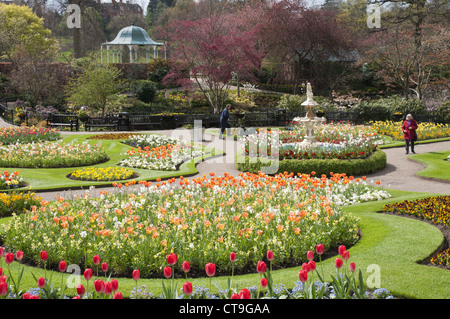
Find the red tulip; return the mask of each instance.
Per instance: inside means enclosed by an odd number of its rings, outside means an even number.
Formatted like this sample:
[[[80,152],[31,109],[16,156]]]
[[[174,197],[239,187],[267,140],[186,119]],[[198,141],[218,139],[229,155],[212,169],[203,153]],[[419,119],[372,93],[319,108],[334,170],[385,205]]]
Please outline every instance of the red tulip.
[[[309,260],[313,260],[314,258],[314,253],[312,251],[308,251],[307,254],[307,259]]]
[[[311,259],[308,263],[310,268],[310,271],[315,271],[316,269],[316,263],[312,260]]]
[[[41,251],[40,253],[40,257],[42,261],[46,261],[48,259],[48,255],[46,251]]]
[[[10,264],[12,263],[14,259],[14,255],[11,253],[6,253],[5,258],[5,262],[6,264]]]
[[[240,296],[236,293],[234,293],[232,294],[230,299],[240,299]]]
[[[140,277],[140,272],[137,268],[136,270],[133,270],[132,275],[133,280],[138,281]]]
[[[101,268],[103,272],[107,272],[109,267],[108,268],[108,264],[105,262],[104,262],[101,264]]]
[[[110,295],[112,292],[113,291],[111,282],[105,282],[104,285],[104,292],[106,295]]]
[[[216,265],[212,263],[208,263],[207,265],[206,263],[205,269],[207,276],[210,277],[214,276],[216,271]]]
[[[191,282],[185,282],[182,287],[183,291],[183,292],[185,295],[189,296],[191,295],[193,291],[193,287]]]
[[[268,279],[266,278],[262,278],[261,281],[261,286],[264,288],[266,288],[268,284]]]
[[[168,266],[166,266],[163,271],[164,272],[164,276],[167,278],[170,278],[172,274],[172,268]]]
[[[123,299],[123,295],[118,291],[116,292],[115,292],[114,296],[113,294],[113,299]]]
[[[323,244],[319,244],[316,246],[316,250],[317,254],[322,255],[324,252],[324,246]]]
[[[61,262],[60,260],[59,267],[60,272],[65,272],[67,268],[67,264],[63,259]]]
[[[73,299],[81,299],[80,296],[77,295],[72,298]]]
[[[100,256],[96,255],[94,256],[93,257],[93,262],[95,265],[99,265],[101,260]]]
[[[0,282],[7,282],[7,276],[2,275],[1,277],[0,275]]]
[[[84,276],[85,280],[89,281],[92,277],[93,276],[93,272],[92,269],[89,268],[84,271]]]
[[[31,294],[28,292],[27,292],[22,295],[22,299],[31,299]]]
[[[265,273],[267,268],[266,263],[262,261],[258,261],[257,266],[257,272],[261,274]]]
[[[116,291],[118,290],[118,286],[119,284],[117,279],[111,279],[111,283],[112,291]]]
[[[41,298],[37,295],[33,295],[32,294],[31,299],[39,299]]]
[[[346,247],[343,245],[339,246],[338,249],[339,255],[340,255],[342,256],[344,251],[346,251]]]
[[[307,281],[308,277],[308,272],[304,270],[300,270],[299,275],[299,280],[303,283],[305,283]]]
[[[310,265],[307,263],[303,263],[302,266],[302,270],[305,270],[303,271],[309,272],[310,270]]]
[[[190,265],[188,261],[184,261],[182,264],[182,268],[183,272],[188,273],[190,270]]]
[[[1,281],[1,277],[3,276],[3,270],[1,266],[0,269],[0,279]]]
[[[8,292],[8,286],[6,282],[2,281],[0,281],[0,296],[6,296],[6,295]]]
[[[341,268],[343,264],[343,260],[342,259],[338,257],[338,258],[335,259],[335,266],[338,270],[339,269]]]
[[[41,288],[45,287],[45,279],[42,277],[40,277],[37,282],[38,287]]]
[[[251,299],[251,294],[249,290],[245,288],[243,290],[242,288],[240,292],[239,296],[240,294],[240,299]]]
[[[267,251],[267,258],[270,262],[271,261],[274,259],[274,255],[272,251],[268,250],[270,251]]]
[[[236,258],[236,253],[235,252],[231,252],[230,255],[230,260],[231,262],[235,262],[237,257]]]
[[[76,286],[77,294],[81,296],[83,296],[85,293],[85,287],[81,284],[80,284]]]
[[[174,253],[170,253],[166,258],[169,265],[174,265],[177,261],[177,255]]]
[[[0,258],[2,258],[3,257],[5,253],[3,247],[0,247]]]
[[[102,279],[96,279],[98,280],[94,281],[94,285],[96,292],[100,293],[103,292],[104,292],[105,286],[105,285]]]
[[[349,254],[349,253],[346,249],[344,252],[343,250],[342,257],[343,259],[347,261],[350,257]]]
[[[18,261],[22,260],[22,259],[24,255],[23,251],[17,251],[16,254],[16,258]]]
[[[349,264],[349,268],[351,272],[354,272],[356,268],[356,266],[354,262],[352,262]]]

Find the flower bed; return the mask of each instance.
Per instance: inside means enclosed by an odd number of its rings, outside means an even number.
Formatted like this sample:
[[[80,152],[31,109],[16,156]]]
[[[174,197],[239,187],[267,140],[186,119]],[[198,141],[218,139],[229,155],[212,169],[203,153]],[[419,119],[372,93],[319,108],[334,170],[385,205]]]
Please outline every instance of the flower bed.
[[[30,143],[34,142],[35,143],[47,141],[55,141],[61,139],[60,133],[54,129],[48,128],[22,127],[13,127],[9,128],[0,128],[0,138],[1,142],[0,145],[2,145]]]
[[[134,171],[126,168],[116,167],[89,167],[85,168],[79,169],[67,176],[72,179],[88,181],[110,181],[125,180],[138,177],[137,176]]]
[[[79,144],[68,144],[53,142],[47,142],[43,143],[15,144],[4,146],[0,146],[0,167],[36,168],[50,168],[69,167],[91,165],[107,161],[109,159],[106,153],[99,144],[92,145],[86,142]]]
[[[44,202],[41,206],[14,218],[0,230],[0,234],[5,244],[12,249],[25,251],[35,261],[38,254],[36,243],[40,243],[40,248],[51,252],[54,257],[48,261],[54,266],[61,259],[80,265],[96,254],[102,255],[118,274],[126,274],[138,267],[145,277],[158,276],[167,253],[174,250],[180,253],[180,258],[192,261],[193,274],[199,274],[207,260],[216,260],[219,274],[229,271],[228,253],[231,249],[237,252],[239,261],[234,266],[238,272],[255,266],[260,257],[259,251],[271,248],[279,257],[273,266],[282,267],[298,264],[305,260],[306,251],[310,249],[318,242],[323,242],[326,248],[342,244],[353,245],[358,239],[358,224],[356,218],[342,212],[339,206],[389,196],[386,192],[368,188],[364,181],[336,175],[329,179],[323,176],[319,178],[308,176],[278,175],[274,177],[247,173],[235,178],[227,174],[223,177],[199,178],[192,181],[182,178],[175,184],[175,179],[154,184],[143,182],[138,192],[121,191],[117,194],[106,193],[98,198],[91,198],[87,195],[76,201],[65,201],[61,198],[55,202]]]
[[[11,193],[3,193],[5,192],[0,193],[0,218],[11,216],[13,213],[17,215],[22,213],[28,210],[30,210],[33,205],[38,206],[40,205],[41,197],[35,195],[35,193],[29,192],[20,192],[14,191]]]
[[[418,128],[416,131],[418,140],[424,140],[441,138],[450,137],[450,124],[445,124],[425,123],[421,122],[423,123],[418,123]],[[396,140],[404,140],[404,135],[401,129],[403,122],[383,121],[369,122],[369,124],[380,134],[390,136]]]
[[[4,172],[0,174],[0,190],[16,188],[22,187],[24,183],[23,184],[23,179],[19,176],[19,172],[17,171],[10,173],[8,171],[4,171]]]
[[[131,146],[138,147],[126,152],[127,158],[121,161],[119,165],[129,167],[169,171],[176,170],[179,165],[185,161],[203,155],[202,147],[173,138],[160,135],[153,134],[151,135],[135,135],[127,139],[125,143]]]
[[[88,139],[97,140],[118,140],[127,139],[136,135],[135,133],[105,133],[101,134],[96,134],[89,137],[88,138]]]
[[[383,211],[403,215],[407,215],[430,221],[434,224],[439,225],[443,225],[450,229],[450,196],[439,196],[435,197],[430,197],[413,201],[404,201],[400,203],[388,204],[384,206]],[[431,263],[437,265],[443,265],[450,266],[450,249],[446,249],[438,254],[431,259]]]

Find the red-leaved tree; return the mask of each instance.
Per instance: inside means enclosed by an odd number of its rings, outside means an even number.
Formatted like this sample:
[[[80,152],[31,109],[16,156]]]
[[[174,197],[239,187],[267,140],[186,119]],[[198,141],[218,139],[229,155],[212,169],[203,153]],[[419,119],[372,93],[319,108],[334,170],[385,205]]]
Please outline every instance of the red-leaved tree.
[[[259,24],[248,25],[243,17],[245,11],[240,10],[236,12],[216,13],[207,18],[193,21],[179,21],[172,23],[159,33],[168,41],[168,49],[171,59],[175,60],[177,67],[172,69],[164,79],[165,83],[176,81],[184,85],[195,82],[211,106],[215,114],[223,108],[231,82],[233,72],[238,72],[241,76],[251,77],[253,71],[260,66],[263,56],[257,46]],[[188,71],[190,78],[185,78]]]

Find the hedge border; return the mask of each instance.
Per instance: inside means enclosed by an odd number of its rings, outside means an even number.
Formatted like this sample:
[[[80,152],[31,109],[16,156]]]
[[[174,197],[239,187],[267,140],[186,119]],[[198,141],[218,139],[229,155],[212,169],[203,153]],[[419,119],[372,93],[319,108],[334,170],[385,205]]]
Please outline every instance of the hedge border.
[[[336,173],[345,173],[349,175],[357,176],[364,175],[376,172],[386,167],[387,163],[387,158],[385,153],[381,150],[377,149],[374,153],[367,158],[363,159],[318,159],[302,160],[290,159],[280,160],[277,173],[290,172],[310,174],[313,170],[319,176],[323,174],[329,176],[331,172]],[[259,159],[254,163],[249,163],[249,156],[244,156],[243,152],[236,157],[236,168],[241,171],[254,173],[258,173],[264,165],[260,165],[265,163],[269,164],[268,159]]]

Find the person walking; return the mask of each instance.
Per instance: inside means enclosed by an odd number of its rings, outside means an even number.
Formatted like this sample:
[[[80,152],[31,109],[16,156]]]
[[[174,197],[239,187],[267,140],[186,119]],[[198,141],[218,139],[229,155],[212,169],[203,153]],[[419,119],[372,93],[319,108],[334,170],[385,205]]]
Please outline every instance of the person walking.
[[[221,128],[220,132],[219,139],[223,139],[223,134],[225,130],[231,128],[231,126],[228,122],[228,120],[230,116],[229,111],[231,107],[230,103],[229,105],[228,103],[225,108],[223,110],[220,116],[220,122]],[[227,133],[229,133],[228,131]]]
[[[408,114],[402,126],[402,130],[404,134],[405,144],[406,150],[406,154],[409,154],[409,144],[411,144],[411,150],[415,155],[414,147],[414,143],[417,139],[416,129],[418,128],[417,122],[414,120],[411,114]]]

